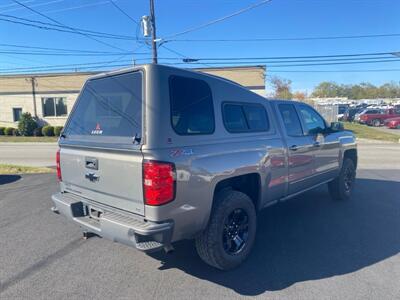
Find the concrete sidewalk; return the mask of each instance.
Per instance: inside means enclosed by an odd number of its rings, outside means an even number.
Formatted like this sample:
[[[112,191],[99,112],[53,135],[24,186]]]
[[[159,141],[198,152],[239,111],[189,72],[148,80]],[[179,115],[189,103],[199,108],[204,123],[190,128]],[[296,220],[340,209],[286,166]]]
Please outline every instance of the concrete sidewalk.
[[[55,158],[58,147],[57,143],[0,143],[0,164],[10,164],[27,166],[42,167],[55,166]]]

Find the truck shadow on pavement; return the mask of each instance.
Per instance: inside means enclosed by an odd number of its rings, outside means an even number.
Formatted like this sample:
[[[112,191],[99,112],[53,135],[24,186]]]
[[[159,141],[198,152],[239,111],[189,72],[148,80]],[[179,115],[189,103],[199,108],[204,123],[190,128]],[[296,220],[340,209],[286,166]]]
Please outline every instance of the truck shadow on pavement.
[[[255,246],[252,253],[246,262],[237,269],[227,272],[219,271],[204,264],[197,255],[193,241],[183,241],[175,244],[175,252],[168,254],[162,252],[150,254],[162,262],[161,270],[177,268],[193,276],[231,289],[242,295],[258,295],[268,291],[281,290],[298,282],[328,278],[333,276],[351,273],[386,259],[400,252],[400,213],[400,182],[368,179],[357,179],[355,191],[350,201],[339,202],[331,200],[326,188],[322,187],[291,200],[266,209],[260,213],[258,220],[258,232]]]
[[[21,176],[19,175],[0,175],[0,185],[2,185],[12,183],[19,180],[20,178],[21,180]]]

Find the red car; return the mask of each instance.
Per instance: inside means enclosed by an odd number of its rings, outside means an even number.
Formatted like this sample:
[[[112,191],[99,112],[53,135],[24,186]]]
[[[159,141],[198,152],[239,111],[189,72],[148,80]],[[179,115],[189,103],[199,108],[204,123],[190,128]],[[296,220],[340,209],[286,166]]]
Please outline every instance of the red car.
[[[387,119],[385,122],[385,126],[391,129],[400,129],[400,117],[396,117],[396,118]]]
[[[391,109],[383,110],[377,113],[368,114],[370,113],[361,114],[359,122],[364,124],[371,125],[377,127],[384,124],[385,120],[397,117],[400,117],[400,109]]]

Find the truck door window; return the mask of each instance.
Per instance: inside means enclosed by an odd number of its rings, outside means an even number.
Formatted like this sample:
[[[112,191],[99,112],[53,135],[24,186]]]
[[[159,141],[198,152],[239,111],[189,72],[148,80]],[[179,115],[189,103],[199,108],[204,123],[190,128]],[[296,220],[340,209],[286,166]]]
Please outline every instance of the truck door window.
[[[300,109],[300,113],[305,125],[308,132],[308,134],[316,134],[321,132],[325,130],[326,129],[326,125],[324,119],[314,110],[310,107],[304,105],[300,105],[299,107]]]
[[[278,107],[285,127],[286,131],[289,136],[301,136],[304,134],[303,133],[299,117],[293,104],[279,104]]]
[[[177,76],[172,76],[169,83],[170,95],[171,119],[172,126],[176,133],[180,135],[210,134],[214,132],[215,125],[212,94],[210,88],[206,82],[201,80]]]

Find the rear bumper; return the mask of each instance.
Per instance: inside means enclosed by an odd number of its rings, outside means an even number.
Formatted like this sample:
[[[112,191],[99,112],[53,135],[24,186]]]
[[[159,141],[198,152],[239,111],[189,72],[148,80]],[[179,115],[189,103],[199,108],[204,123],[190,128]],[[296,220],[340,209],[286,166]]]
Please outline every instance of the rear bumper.
[[[63,215],[72,221],[76,222],[86,231],[94,233],[107,239],[134,247],[139,250],[147,252],[158,250],[170,245],[173,231],[173,222],[169,221],[160,223],[151,222],[135,216],[101,208],[102,213],[99,218],[93,218],[87,212],[87,206],[92,204],[87,203],[84,198],[67,193],[58,193],[51,196],[55,206],[52,210]]]

